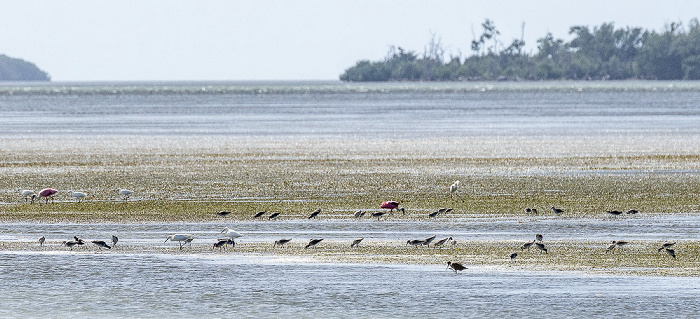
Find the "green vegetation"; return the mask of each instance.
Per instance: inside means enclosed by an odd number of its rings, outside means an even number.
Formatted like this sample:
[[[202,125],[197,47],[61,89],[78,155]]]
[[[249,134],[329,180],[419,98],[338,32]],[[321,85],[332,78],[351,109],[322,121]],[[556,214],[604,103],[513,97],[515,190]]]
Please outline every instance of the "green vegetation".
[[[344,81],[447,81],[470,80],[549,80],[569,79],[574,80],[618,80],[623,79],[700,80],[700,23],[695,18],[685,27],[680,23],[671,23],[661,32],[643,30],[639,28],[615,28],[613,23],[606,23],[591,30],[588,26],[573,26],[568,33],[574,38],[569,42],[556,38],[550,33],[538,40],[538,51],[533,56],[523,52],[525,41],[516,39],[506,46],[498,38],[500,34],[492,20],[487,20],[482,24],[483,33],[471,43],[473,55],[465,59],[455,56],[445,59],[441,41],[434,36],[421,57],[413,51],[392,47],[383,61],[374,62],[363,60],[346,70],[339,78]]]
[[[0,81],[50,81],[50,76],[32,63],[19,59],[9,57],[5,55],[0,55]]]

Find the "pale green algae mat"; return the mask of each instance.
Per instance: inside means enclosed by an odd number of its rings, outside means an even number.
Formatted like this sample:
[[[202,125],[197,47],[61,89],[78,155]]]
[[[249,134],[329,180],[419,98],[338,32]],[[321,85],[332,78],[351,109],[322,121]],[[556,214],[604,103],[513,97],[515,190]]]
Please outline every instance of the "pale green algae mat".
[[[298,139],[286,138],[169,137],[6,139],[0,140],[2,159],[0,166],[0,217],[4,223],[110,223],[209,222],[222,219],[214,213],[224,210],[233,212],[225,218],[227,224],[250,220],[256,211],[281,211],[289,218],[305,219],[310,211],[322,207],[325,219],[352,219],[356,210],[377,212],[382,201],[395,200],[408,210],[406,215],[394,213],[389,220],[440,224],[448,232],[453,218],[476,215],[486,218],[517,218],[533,224],[538,218],[606,220],[606,211],[636,209],[640,215],[697,214],[700,210],[700,143],[692,135],[670,134],[638,139],[633,136],[547,137],[510,138],[483,136],[465,138],[344,140],[329,138]],[[581,234],[567,241],[547,242],[549,253],[542,253],[533,248],[521,253],[521,241],[460,238],[454,247],[439,249],[408,249],[403,241],[368,242],[356,250],[329,238],[320,249],[272,249],[269,243],[240,243],[232,253],[310,258],[317,261],[441,264],[451,260],[474,266],[530,270],[565,270],[646,275],[694,276],[700,273],[700,240],[678,240],[675,259],[657,250],[663,242],[656,240],[639,240],[612,253],[605,253],[606,241],[592,240]],[[38,190],[47,186],[61,190],[54,203],[26,204],[17,191],[21,186]],[[120,252],[159,253],[179,251],[146,245],[125,246]],[[46,250],[33,243],[0,242],[1,250]],[[454,212],[431,221],[426,215],[440,207],[451,207]],[[196,243],[186,252],[212,254],[211,243]],[[86,191],[89,196],[83,203],[72,202],[67,190]],[[120,199],[116,191],[119,187],[135,191],[127,203]],[[449,187],[456,179],[462,183],[456,194],[450,194]],[[557,217],[552,213],[551,206],[565,208],[565,213]],[[526,207],[537,207],[538,217],[524,211]],[[515,251],[521,255],[511,262],[508,255]]]

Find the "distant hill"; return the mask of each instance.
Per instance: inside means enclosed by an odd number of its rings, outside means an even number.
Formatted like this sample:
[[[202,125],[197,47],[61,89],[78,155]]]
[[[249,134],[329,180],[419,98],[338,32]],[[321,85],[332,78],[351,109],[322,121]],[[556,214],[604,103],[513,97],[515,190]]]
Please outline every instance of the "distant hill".
[[[45,72],[40,69],[34,64],[20,59],[9,57],[3,54],[0,54],[0,81],[50,81],[50,76]]]

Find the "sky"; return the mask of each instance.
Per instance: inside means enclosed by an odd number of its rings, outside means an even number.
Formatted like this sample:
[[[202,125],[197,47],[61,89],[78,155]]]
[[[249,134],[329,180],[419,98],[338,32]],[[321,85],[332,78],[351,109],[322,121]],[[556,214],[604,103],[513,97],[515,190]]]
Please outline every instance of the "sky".
[[[404,0],[312,0],[278,1],[259,0],[239,1],[130,0],[114,1],[72,0],[53,1],[25,0],[0,0],[0,53],[34,63],[51,76],[53,81],[215,81],[278,80],[337,80],[340,74],[360,60],[382,60],[392,45],[422,53],[433,36],[441,41],[447,56],[471,56],[470,42],[482,32],[481,23],[490,18],[501,33],[501,41],[507,44],[520,37],[525,23],[524,38],[528,52],[536,52],[537,40],[550,32],[556,37],[569,41],[568,29],[576,25],[594,27],[611,21],[618,27],[637,27],[660,31],[671,22],[687,23],[693,18],[700,18],[700,1],[694,0],[546,0],[426,1]]]

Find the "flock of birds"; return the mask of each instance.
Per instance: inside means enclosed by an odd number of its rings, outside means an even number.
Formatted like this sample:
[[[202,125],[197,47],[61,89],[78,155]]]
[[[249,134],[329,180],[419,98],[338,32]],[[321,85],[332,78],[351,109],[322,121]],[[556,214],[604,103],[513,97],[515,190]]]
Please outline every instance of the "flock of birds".
[[[24,197],[25,203],[28,202],[34,203],[36,199],[39,200],[44,199],[46,204],[50,201],[54,202],[54,197],[60,192],[53,188],[47,188],[43,189],[37,193],[32,190],[24,189],[21,188],[17,191]],[[82,202],[88,195],[84,192],[77,192],[72,190],[68,192],[70,197],[74,199],[78,202]],[[130,196],[133,192],[129,190],[120,188],[116,189],[117,193],[121,196],[124,201],[128,200]]]

